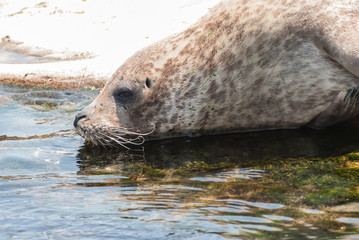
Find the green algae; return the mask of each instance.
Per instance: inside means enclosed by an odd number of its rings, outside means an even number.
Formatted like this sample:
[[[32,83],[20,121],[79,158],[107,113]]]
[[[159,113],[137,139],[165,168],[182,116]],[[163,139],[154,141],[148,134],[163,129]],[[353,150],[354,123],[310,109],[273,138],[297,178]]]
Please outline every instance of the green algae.
[[[288,190],[282,200],[286,203],[304,205],[316,207],[327,206],[331,206],[341,204],[348,202],[359,201],[359,194],[358,190],[359,182],[359,169],[350,167],[351,165],[356,164],[349,156],[344,156],[332,158],[294,159],[290,159],[278,165],[270,165],[265,168],[268,176],[262,179],[263,184],[273,183],[287,186]]]

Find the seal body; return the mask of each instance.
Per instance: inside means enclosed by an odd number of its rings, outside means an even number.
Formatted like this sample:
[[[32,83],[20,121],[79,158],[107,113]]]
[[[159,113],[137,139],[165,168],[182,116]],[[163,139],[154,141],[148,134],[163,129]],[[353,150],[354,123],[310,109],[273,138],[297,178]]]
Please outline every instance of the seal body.
[[[253,1],[245,0],[225,0],[220,3],[191,27],[183,32],[169,37],[137,52],[122,65],[107,82],[100,95],[87,107],[77,115],[74,124],[78,133],[93,142],[106,144],[114,141],[122,144],[143,140],[143,134],[149,139],[158,139],[191,135],[214,134],[275,129],[299,128],[306,125],[315,128],[324,128],[333,124],[353,118],[359,114],[357,101],[359,82],[359,0],[284,0],[280,1],[266,0]]]

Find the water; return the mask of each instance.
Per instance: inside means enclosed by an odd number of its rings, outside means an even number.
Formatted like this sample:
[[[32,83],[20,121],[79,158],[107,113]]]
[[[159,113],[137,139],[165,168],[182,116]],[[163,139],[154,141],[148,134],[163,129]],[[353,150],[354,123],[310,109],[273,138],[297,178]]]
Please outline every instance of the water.
[[[19,88],[0,85],[0,239],[222,239],[358,239],[359,215],[356,207],[334,212],[332,207],[358,203],[358,161],[355,154],[345,155],[359,149],[359,122],[351,122],[321,132],[309,130],[260,132],[190,139],[186,138],[145,143],[145,154],[85,146],[83,140],[72,131],[73,116],[99,93],[95,91],[59,91]]]

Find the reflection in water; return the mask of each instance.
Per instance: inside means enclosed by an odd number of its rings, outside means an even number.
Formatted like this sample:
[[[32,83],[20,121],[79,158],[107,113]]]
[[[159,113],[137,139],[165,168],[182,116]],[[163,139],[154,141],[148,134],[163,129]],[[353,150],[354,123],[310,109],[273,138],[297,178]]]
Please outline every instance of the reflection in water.
[[[358,185],[358,155],[354,154],[337,157],[359,149],[359,123],[354,121],[323,131],[301,130],[246,133],[233,135],[175,139],[145,143],[145,152],[134,152],[85,146],[72,129],[72,117],[96,96],[97,92],[79,92],[13,88],[0,86],[0,239],[227,239],[231,238],[252,239],[326,239],[343,238],[357,234],[359,214],[353,208],[338,212],[332,210],[331,205],[341,205],[348,202],[359,202],[357,191]]]
[[[243,163],[247,162],[252,163],[255,161],[255,165],[265,164],[267,159],[277,159],[307,157],[323,157],[336,156],[354,151],[359,149],[359,120],[335,126],[325,131],[317,131],[308,129],[259,132],[247,133],[228,135],[208,136],[199,138],[185,138],[146,142],[144,146],[145,152],[131,152],[113,149],[106,149],[95,147],[83,147],[79,152],[78,157],[81,161],[79,167],[83,170],[89,165],[105,167],[115,162],[139,160],[144,160],[156,168],[172,168],[180,166],[187,162],[199,161],[203,161],[209,164],[216,163],[229,160],[233,163]]]

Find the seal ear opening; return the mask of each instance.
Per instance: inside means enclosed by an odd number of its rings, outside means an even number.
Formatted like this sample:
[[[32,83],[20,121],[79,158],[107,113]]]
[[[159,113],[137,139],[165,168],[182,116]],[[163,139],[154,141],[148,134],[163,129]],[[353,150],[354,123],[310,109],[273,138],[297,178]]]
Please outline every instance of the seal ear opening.
[[[152,84],[152,81],[148,78],[147,77],[145,83],[147,88],[151,88]]]

